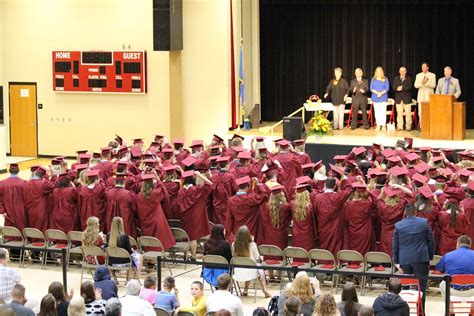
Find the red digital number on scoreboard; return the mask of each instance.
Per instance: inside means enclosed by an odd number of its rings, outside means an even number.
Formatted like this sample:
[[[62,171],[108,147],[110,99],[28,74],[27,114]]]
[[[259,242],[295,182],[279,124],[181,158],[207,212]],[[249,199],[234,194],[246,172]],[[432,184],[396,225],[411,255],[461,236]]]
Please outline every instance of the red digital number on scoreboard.
[[[53,91],[60,92],[85,92],[108,93],[124,93],[141,94],[146,93],[147,88],[146,83],[146,51],[52,51],[53,71]]]

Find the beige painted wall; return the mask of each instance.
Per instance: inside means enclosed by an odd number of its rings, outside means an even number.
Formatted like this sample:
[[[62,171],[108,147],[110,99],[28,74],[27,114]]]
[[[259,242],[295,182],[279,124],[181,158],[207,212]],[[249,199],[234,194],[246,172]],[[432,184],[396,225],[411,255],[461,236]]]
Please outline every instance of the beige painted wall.
[[[193,139],[202,138],[208,141],[214,132],[225,136],[228,128],[231,97],[230,74],[230,33],[229,2],[222,0],[184,0],[184,49],[180,54],[152,51],[152,0],[130,1],[126,0],[0,0],[0,66],[0,83],[7,87],[9,82],[38,82],[38,102],[45,107],[38,111],[39,155],[73,155],[77,149],[95,150],[104,145],[117,133],[129,140],[133,137],[145,137],[148,142],[154,133],[162,133],[171,137],[182,136],[189,142]],[[122,50],[124,45],[134,50],[146,50],[148,54],[148,93],[144,95],[131,95],[61,94],[52,91],[51,50]]]

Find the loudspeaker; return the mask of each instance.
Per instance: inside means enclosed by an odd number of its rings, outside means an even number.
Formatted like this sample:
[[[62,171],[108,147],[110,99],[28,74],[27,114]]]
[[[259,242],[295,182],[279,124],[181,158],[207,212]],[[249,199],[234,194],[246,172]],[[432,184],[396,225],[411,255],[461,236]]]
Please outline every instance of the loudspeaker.
[[[304,138],[304,125],[301,117],[284,117],[283,120],[283,138],[289,141],[293,141],[295,140]]]
[[[183,23],[182,0],[153,0],[153,49],[156,51],[168,51],[183,50]]]

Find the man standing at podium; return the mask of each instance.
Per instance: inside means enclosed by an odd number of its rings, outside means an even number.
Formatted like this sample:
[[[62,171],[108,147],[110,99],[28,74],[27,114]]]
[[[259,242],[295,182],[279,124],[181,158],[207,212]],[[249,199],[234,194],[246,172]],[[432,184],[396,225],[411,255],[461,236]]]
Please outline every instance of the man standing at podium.
[[[434,93],[434,89],[436,86],[436,74],[429,72],[429,66],[427,62],[423,62],[421,66],[422,72],[417,74],[414,85],[418,90],[417,100],[418,106],[418,115],[420,119],[420,127],[421,125],[421,102],[429,102],[430,95]]]
[[[461,94],[461,90],[460,86],[459,81],[458,79],[451,76],[452,72],[452,71],[451,67],[447,66],[444,69],[444,78],[440,78],[437,85],[436,90],[436,94],[445,94],[454,95],[454,96],[457,100]]]

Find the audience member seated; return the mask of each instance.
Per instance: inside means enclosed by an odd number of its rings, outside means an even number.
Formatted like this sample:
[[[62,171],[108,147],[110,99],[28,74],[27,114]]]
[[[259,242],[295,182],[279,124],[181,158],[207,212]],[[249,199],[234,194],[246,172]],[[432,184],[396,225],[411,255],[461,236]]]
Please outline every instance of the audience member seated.
[[[252,316],[271,316],[270,312],[266,309],[262,307],[258,307],[253,311]]]
[[[290,296],[286,301],[284,306],[283,313],[282,315],[289,316],[297,316],[301,315],[301,300],[296,296]]]
[[[137,269],[140,269],[140,258],[138,254],[133,250],[130,244],[129,236],[125,233],[124,228],[123,221],[121,217],[115,217],[112,219],[110,236],[108,242],[108,247],[118,247],[127,250],[131,257],[134,265]],[[108,262],[115,266],[129,266],[129,260],[125,258],[118,258],[110,257]]]
[[[101,290],[98,288],[96,289],[91,281],[86,281],[81,284],[80,293],[81,297],[84,299],[86,311],[87,315],[105,314],[105,305],[106,301],[102,299],[101,294]]]
[[[19,284],[15,284],[12,289],[11,296],[11,303],[5,304],[0,307],[0,315],[3,315],[5,310],[9,308],[13,310],[15,315],[20,316],[34,316],[36,315],[32,309],[24,306],[27,301],[25,294],[26,289],[23,285]]]
[[[357,315],[360,316],[372,316],[374,315],[374,311],[372,307],[364,305],[363,304],[359,311]]]
[[[343,290],[341,296],[341,302],[337,303],[337,308],[339,311],[341,316],[352,316],[357,315],[362,306],[362,305],[358,303],[358,298],[357,294],[356,289],[353,283],[348,283],[344,285]]]
[[[72,297],[74,292],[71,288],[69,296],[65,293],[64,288],[61,282],[56,281],[51,283],[48,289],[48,293],[53,295],[56,301],[57,311],[58,316],[67,316],[68,314],[68,309],[69,301]]]
[[[1,282],[0,287],[0,298],[3,302],[8,303],[11,301],[11,296],[12,290],[15,284],[20,283],[21,276],[18,272],[11,268],[7,267],[8,259],[8,252],[4,249],[0,249],[0,278]]]
[[[156,300],[156,293],[157,295],[156,287],[157,289],[156,282],[157,282],[156,277],[152,276],[147,276],[144,280],[143,286],[140,291],[139,297],[147,301],[151,304],[154,305]]]
[[[336,315],[337,313],[337,307],[335,299],[333,295],[331,294],[324,294],[320,296],[316,305],[315,311],[314,315],[319,316],[325,316]]]
[[[103,315],[103,313],[97,313],[93,314],[93,313],[86,312],[86,307],[85,302],[83,297],[76,295],[74,296],[73,296],[69,302],[69,304],[67,310],[67,315],[70,316],[82,316],[87,314],[88,315]]]
[[[463,235],[457,239],[457,249],[448,253],[443,256],[436,266],[436,270],[451,275],[474,274],[474,250],[471,250],[471,246],[472,242],[469,236]],[[474,296],[474,284],[465,286],[457,285],[451,285],[450,292],[451,296],[466,297],[470,297]],[[444,300],[446,292],[446,285],[445,281],[442,281],[439,286]]]
[[[216,316],[234,316],[231,312],[225,309],[221,309],[216,312]]]
[[[399,294],[402,288],[399,278],[391,278],[388,282],[388,293],[381,295],[375,299],[372,307],[376,316],[387,316],[394,315],[405,316],[409,316],[410,312],[409,308],[408,303],[401,298]]]
[[[115,281],[111,279],[110,273],[109,269],[105,266],[99,266],[96,270],[94,276],[94,287],[101,290],[101,296],[103,300],[107,300],[111,298],[116,298],[118,291],[117,285]]]
[[[319,282],[313,278],[313,285],[306,272],[298,272],[295,277],[292,283],[287,284],[286,289],[282,290],[278,300],[278,315],[285,315],[285,305],[288,298],[293,297],[298,297],[301,303],[300,314],[307,316],[312,316],[317,300],[320,295]]]
[[[218,278],[218,290],[217,290],[207,298],[206,307],[208,312],[217,312],[223,309],[227,310],[234,316],[244,316],[242,303],[240,299],[234,295],[230,293],[230,289],[232,280],[229,274],[225,273],[226,274],[221,274]]]
[[[224,226],[220,224],[215,224],[211,231],[210,238],[205,242],[204,247],[204,255],[217,255],[221,256],[225,258],[230,262],[232,255],[231,245],[229,243],[225,238],[224,231]],[[202,272],[204,280],[208,283],[217,288],[217,279],[220,275],[224,273],[228,273],[228,269],[224,268],[212,268],[204,267]]]
[[[185,306],[180,308],[180,311],[185,312],[189,312],[193,313],[198,316],[205,316],[207,312],[206,305],[206,297],[205,297],[203,292],[204,288],[203,283],[199,281],[194,281],[191,285],[191,294],[193,298],[190,307]]]
[[[105,246],[103,237],[99,227],[99,218],[92,216],[87,219],[87,224],[86,228],[83,233],[82,240],[82,246],[95,246],[103,248]],[[105,257],[102,256],[98,257],[90,256],[86,256],[87,263],[92,264],[105,264]]]
[[[107,301],[105,309],[106,312],[105,313],[106,316],[121,316],[122,314],[122,306],[120,300],[117,298],[112,298]]]
[[[160,307],[165,309],[172,313],[180,306],[178,295],[179,291],[175,286],[175,278],[169,276],[164,279],[162,286],[164,288],[156,294],[155,307]]]
[[[126,295],[120,298],[120,302],[122,307],[122,316],[154,316],[155,312],[152,305],[148,302],[144,300],[139,297],[140,289],[141,288],[140,283],[136,280],[131,280],[127,282],[126,291]]]
[[[46,294],[42,299],[40,305],[40,310],[38,314],[38,316],[53,316],[57,315],[56,306],[56,301],[53,295],[49,294]]]

